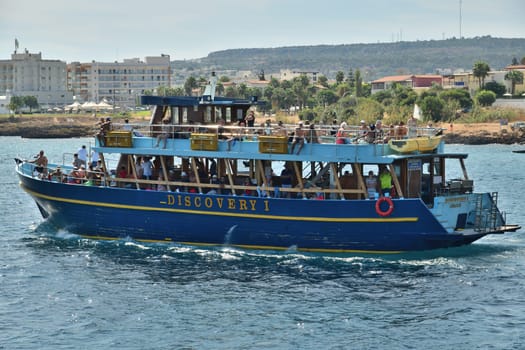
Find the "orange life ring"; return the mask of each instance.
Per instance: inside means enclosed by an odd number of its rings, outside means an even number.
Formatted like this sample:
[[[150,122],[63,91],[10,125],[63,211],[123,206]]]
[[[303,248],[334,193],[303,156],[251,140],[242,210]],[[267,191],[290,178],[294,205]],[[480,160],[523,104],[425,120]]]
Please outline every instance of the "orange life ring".
[[[394,205],[392,199],[389,197],[380,197],[376,202],[375,207],[377,214],[384,217],[391,215],[394,209]],[[381,208],[381,203],[385,202],[389,205],[388,209],[384,212]]]

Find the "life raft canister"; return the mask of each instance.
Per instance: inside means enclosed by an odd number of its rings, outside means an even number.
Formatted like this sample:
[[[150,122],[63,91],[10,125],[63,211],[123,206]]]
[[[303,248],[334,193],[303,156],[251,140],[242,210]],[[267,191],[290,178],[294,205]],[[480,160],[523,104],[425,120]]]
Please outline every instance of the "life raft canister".
[[[393,212],[394,208],[393,200],[389,197],[380,197],[376,202],[375,207],[377,214],[383,217],[389,216]],[[388,205],[388,209],[384,212],[381,208],[382,202],[386,202]]]

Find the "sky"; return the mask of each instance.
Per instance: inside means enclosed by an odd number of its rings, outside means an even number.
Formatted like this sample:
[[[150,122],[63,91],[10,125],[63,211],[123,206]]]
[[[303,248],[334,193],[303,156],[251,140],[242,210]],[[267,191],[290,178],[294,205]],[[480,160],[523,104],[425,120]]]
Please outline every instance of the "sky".
[[[505,38],[525,38],[525,0],[378,0],[357,1],[353,0],[158,0],[149,2],[144,0],[96,0],[82,1],[60,0],[0,0],[0,59],[9,59],[15,48],[15,38],[19,44],[18,53],[26,49],[32,53],[42,52],[42,59],[56,59],[68,62],[106,62],[121,61],[126,58],[142,58],[149,56],[170,55],[171,60],[195,59],[205,57],[211,52],[239,48],[268,48],[309,45],[369,43],[426,40],[438,40],[461,36],[468,38],[487,35]]]

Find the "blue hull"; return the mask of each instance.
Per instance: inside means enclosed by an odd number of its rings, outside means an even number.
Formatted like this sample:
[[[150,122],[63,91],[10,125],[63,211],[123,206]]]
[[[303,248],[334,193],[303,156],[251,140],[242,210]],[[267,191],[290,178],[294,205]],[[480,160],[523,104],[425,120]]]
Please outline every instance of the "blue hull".
[[[383,253],[433,249],[465,245],[483,237],[486,233],[463,235],[459,233],[448,233],[436,219],[420,199],[394,200],[394,209],[391,215],[384,217],[377,214],[374,201],[364,200],[318,200],[278,199],[267,198],[147,191],[74,185],[43,181],[19,174],[22,188],[32,196],[45,216],[52,225],[83,236],[104,239],[117,239],[130,237],[134,240],[172,242],[197,245],[227,245],[245,248],[285,250],[291,247],[304,251],[333,252],[372,252]]]

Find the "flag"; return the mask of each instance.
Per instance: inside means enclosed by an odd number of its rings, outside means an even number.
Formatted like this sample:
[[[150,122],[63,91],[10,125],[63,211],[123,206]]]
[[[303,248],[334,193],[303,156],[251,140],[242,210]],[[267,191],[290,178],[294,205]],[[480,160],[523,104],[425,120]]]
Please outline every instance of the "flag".
[[[19,46],[19,43],[17,38],[15,38],[15,51],[18,50]]]

